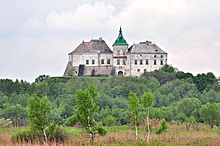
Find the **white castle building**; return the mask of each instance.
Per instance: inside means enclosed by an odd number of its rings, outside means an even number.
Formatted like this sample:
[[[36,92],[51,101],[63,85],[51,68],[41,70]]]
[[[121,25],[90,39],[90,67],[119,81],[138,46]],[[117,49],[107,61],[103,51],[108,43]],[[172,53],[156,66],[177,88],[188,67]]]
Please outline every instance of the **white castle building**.
[[[136,76],[140,76],[145,72],[153,71],[160,68],[167,63],[167,53],[165,52],[155,44],[153,44],[149,41],[143,42],[138,43],[140,44],[134,44],[129,47],[127,43],[122,34],[121,26],[120,28],[118,37],[113,45],[113,51],[111,50],[102,38],[97,39],[93,39],[89,42],[83,42],[74,50],[69,54],[69,58],[67,66],[64,73],[64,76],[108,76],[115,75]]]

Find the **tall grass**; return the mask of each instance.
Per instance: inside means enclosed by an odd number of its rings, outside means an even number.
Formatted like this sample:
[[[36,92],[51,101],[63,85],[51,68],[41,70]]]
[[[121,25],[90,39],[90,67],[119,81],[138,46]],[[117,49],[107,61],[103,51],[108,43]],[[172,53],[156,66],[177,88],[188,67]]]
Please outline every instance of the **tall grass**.
[[[191,126],[188,130],[185,124],[177,123],[169,123],[168,126],[167,132],[159,135],[155,134],[156,125],[152,124],[152,132],[151,136],[150,145],[168,145],[166,144],[173,145],[220,145],[220,130],[218,126],[213,129],[211,129],[207,126],[200,124],[196,125],[196,127]],[[103,136],[95,135],[95,139],[94,143],[90,144],[88,138],[84,130],[80,128],[72,128],[64,127],[65,130],[70,133],[71,137],[66,141],[64,143],[60,142],[52,142],[48,145],[63,145],[67,146],[80,145],[112,145],[110,146],[119,145],[146,145],[146,132],[143,128],[146,126],[144,124],[139,127],[139,138],[136,142],[135,138],[135,134],[132,129],[128,126],[105,127],[109,131],[107,135]],[[18,128],[0,128],[0,145],[22,145],[26,146],[33,145],[43,145],[37,141],[33,143],[29,143],[15,142],[11,140],[12,134],[19,131],[23,130],[27,127],[22,127]],[[156,123],[159,124],[160,122]]]

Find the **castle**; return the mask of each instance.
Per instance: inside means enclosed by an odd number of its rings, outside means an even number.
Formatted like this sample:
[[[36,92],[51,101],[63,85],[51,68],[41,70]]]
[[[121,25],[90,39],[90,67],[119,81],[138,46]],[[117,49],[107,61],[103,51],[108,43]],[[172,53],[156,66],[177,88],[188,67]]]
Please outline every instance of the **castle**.
[[[64,76],[109,76],[116,75],[135,76],[139,77],[142,73],[146,72],[153,71],[160,68],[167,63],[167,53],[165,52],[155,44],[153,44],[149,41],[143,42],[138,43],[140,44],[134,44],[128,48],[128,44],[122,34],[121,26],[120,28],[118,37],[113,45],[113,51],[111,50],[102,38],[97,39],[93,39],[89,42],[83,42],[74,50],[68,54],[69,58],[67,66],[64,73]]]

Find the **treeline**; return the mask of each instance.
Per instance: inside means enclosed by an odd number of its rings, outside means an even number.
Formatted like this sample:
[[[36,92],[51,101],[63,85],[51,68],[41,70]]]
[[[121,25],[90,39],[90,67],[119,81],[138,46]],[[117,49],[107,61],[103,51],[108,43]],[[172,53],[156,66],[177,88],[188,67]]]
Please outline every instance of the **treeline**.
[[[121,125],[130,124],[130,115],[128,109],[128,99],[130,91],[133,91],[140,99],[140,96],[150,89],[155,97],[154,105],[150,113],[150,118],[162,119],[163,117],[167,121],[177,120],[182,122],[186,121],[205,122],[210,123],[205,119],[204,114],[209,114],[210,110],[203,110],[210,107],[215,114],[214,124],[220,124],[220,86],[217,79],[213,73],[199,74],[194,76],[190,73],[186,73],[177,71],[171,66],[166,65],[160,70],[145,73],[140,77],[132,77],[116,76],[108,78],[106,77],[74,77],[70,78],[64,77],[51,77],[43,75],[36,78],[35,83],[31,83],[16,80],[15,82],[9,79],[0,79],[0,118],[11,119],[15,125],[24,125],[28,123],[27,114],[27,100],[31,95],[36,94],[41,98],[45,96],[50,100],[52,107],[52,111],[49,116],[50,120],[55,121],[59,124],[66,124],[67,120],[71,126],[70,117],[76,114],[75,108],[73,108],[76,104],[75,90],[80,89],[85,89],[89,83],[93,83],[97,88],[99,93],[98,102],[99,110],[94,116],[96,120],[101,124],[106,125],[110,123]],[[142,120],[146,117],[144,111],[143,111],[140,113]]]

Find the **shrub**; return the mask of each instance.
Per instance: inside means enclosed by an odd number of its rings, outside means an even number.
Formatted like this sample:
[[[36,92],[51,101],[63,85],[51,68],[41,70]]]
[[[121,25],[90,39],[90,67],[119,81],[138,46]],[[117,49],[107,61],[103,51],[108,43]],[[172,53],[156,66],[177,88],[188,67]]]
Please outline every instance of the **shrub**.
[[[63,130],[62,130],[60,126],[56,125],[55,121],[54,123],[53,121],[52,123],[48,128],[47,130],[46,128],[46,134],[49,142],[50,141],[54,141],[58,142],[60,141],[64,142],[68,137],[67,133]]]
[[[72,115],[72,116],[68,118],[65,124],[70,127],[73,127],[78,121],[79,123],[78,117],[76,115]]]
[[[13,134],[12,136],[12,140],[14,140],[18,142],[32,142],[32,143],[37,139],[41,142],[43,142],[44,137],[42,132],[41,131],[37,131],[30,129],[29,129]]]
[[[95,131],[100,135],[103,136],[107,134],[107,130],[105,128],[98,126],[100,127],[95,127]]]
[[[166,120],[163,120],[161,124],[161,129],[164,131],[168,128]]]
[[[13,135],[12,136],[12,140],[14,140],[18,142],[29,142],[34,143],[32,142],[38,141],[42,142],[46,141],[45,137],[43,132],[39,130],[28,129],[17,133]],[[67,133],[63,130],[62,131],[61,127],[56,125],[54,121],[45,131],[47,138],[47,140],[50,142],[54,141],[56,142],[60,142],[58,141],[64,142],[68,137]]]
[[[166,120],[163,120],[160,127],[156,130],[156,134],[160,134],[165,131],[166,131],[167,127],[168,128]]]
[[[12,121],[10,119],[6,119],[2,118],[0,120],[0,128],[8,128],[12,126]]]
[[[116,121],[115,117],[111,116],[107,116],[104,121],[105,126],[114,126],[115,125]]]

